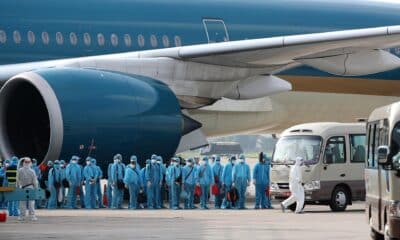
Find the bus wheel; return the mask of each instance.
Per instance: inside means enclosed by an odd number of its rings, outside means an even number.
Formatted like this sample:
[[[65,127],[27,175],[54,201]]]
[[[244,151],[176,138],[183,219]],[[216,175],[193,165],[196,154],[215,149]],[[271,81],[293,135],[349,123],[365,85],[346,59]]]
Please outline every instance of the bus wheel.
[[[371,239],[376,240],[384,240],[384,239],[383,235],[382,235],[373,229],[372,224],[372,218],[370,218],[370,233]]]
[[[345,210],[347,207],[349,200],[349,194],[346,188],[339,186],[335,188],[332,194],[331,199],[329,205],[332,211],[336,212],[345,211]]]

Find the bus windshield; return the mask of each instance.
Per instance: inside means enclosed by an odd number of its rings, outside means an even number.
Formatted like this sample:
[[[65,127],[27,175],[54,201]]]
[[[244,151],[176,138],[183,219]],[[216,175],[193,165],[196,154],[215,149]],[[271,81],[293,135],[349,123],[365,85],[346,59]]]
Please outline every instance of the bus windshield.
[[[272,164],[281,164],[290,165],[294,164],[297,157],[302,157],[305,163],[305,164],[309,165],[318,163],[321,149],[322,139],[320,136],[287,136],[280,138],[276,145],[276,146],[272,161]]]
[[[395,126],[392,132],[391,144],[390,147],[390,153],[388,157],[390,159],[392,159],[393,163],[395,169],[400,169],[399,154],[400,156],[400,122],[398,122]]]

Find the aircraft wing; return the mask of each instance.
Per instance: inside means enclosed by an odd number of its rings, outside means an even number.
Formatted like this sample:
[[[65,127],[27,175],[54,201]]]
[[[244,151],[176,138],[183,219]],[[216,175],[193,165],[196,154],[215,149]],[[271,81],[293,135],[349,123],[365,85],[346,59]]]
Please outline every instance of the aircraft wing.
[[[293,65],[304,64],[336,75],[349,76],[365,75],[390,70],[400,66],[400,59],[388,52],[379,50],[396,46],[400,46],[400,26],[384,27],[350,30],[320,33],[277,37],[249,40],[227,42],[180,47],[176,49],[144,52],[141,57],[153,57],[162,56],[203,63],[233,67],[256,68],[265,68],[267,73],[271,74]]]

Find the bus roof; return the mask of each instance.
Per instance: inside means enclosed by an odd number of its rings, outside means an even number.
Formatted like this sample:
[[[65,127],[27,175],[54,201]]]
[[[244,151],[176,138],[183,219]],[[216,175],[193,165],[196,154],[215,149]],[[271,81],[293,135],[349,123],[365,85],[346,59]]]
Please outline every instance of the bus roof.
[[[366,123],[349,123],[327,122],[317,122],[313,123],[307,123],[294,126],[287,129],[283,132],[281,136],[298,135],[319,135],[321,136],[326,135],[330,135],[348,133],[353,133],[357,134],[357,133],[361,134],[366,132]]]
[[[378,121],[384,119],[388,119],[389,121],[394,123],[399,121],[400,119],[400,102],[397,102],[392,104],[377,108],[371,113],[369,117],[368,122]]]

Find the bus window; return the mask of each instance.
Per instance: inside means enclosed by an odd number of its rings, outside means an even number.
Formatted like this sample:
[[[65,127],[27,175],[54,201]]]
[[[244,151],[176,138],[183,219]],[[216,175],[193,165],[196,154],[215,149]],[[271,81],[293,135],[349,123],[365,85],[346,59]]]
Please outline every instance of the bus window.
[[[378,168],[378,156],[377,151],[379,146],[380,132],[380,131],[377,125],[374,125],[374,143],[373,150],[374,148],[373,157],[372,167],[374,168]]]
[[[365,144],[366,136],[364,135],[350,135],[350,148],[351,160],[350,158],[351,163],[361,163],[365,162]]]
[[[325,150],[325,163],[328,164],[337,164],[344,163],[346,162],[345,153],[345,138],[341,136],[342,137],[333,137],[328,140]]]

